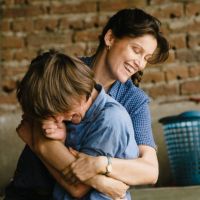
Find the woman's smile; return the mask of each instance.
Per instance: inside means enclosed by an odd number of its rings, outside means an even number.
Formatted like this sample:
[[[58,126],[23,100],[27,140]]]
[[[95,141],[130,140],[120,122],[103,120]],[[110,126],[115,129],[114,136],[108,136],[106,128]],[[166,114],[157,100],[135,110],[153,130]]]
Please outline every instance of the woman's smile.
[[[128,73],[129,77],[130,76],[137,72],[138,70],[138,68],[134,65],[129,64],[131,63],[126,63],[125,62],[124,67]]]

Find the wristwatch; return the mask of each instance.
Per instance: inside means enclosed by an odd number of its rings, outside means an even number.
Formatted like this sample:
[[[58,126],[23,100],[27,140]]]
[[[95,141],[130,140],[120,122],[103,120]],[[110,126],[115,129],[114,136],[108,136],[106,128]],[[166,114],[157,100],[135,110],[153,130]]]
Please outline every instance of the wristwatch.
[[[107,162],[106,170],[107,171],[103,174],[107,176],[108,174],[112,172],[112,166],[111,157],[110,156],[106,156],[108,164]]]

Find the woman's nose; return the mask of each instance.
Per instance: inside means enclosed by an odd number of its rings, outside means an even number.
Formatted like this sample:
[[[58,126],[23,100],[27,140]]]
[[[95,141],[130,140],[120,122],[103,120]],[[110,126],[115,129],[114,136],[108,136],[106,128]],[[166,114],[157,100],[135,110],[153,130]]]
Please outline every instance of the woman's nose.
[[[141,58],[137,60],[137,63],[139,71],[143,70],[146,66],[147,62],[144,57],[141,57]]]

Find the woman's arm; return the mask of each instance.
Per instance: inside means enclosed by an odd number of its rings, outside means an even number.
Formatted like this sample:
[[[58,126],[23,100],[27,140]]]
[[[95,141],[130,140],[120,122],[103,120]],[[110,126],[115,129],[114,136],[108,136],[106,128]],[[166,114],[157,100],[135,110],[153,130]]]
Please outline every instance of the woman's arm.
[[[61,156],[68,156],[65,158],[70,158],[63,160],[66,162],[62,162],[54,151],[52,151],[51,147],[55,148],[54,147],[54,142],[63,144],[62,143],[58,141],[49,139],[43,136],[42,131],[39,125],[28,120],[24,119],[23,119],[20,124],[17,128],[16,130],[20,138],[30,147],[32,151],[36,153],[39,158],[43,163],[46,167],[50,173],[59,184],[74,197],[79,198],[85,195],[90,189],[91,188],[87,185],[82,183],[74,185],[66,181],[62,175],[58,170],[60,167],[60,170],[64,169],[64,166],[66,166],[73,162],[76,158],[71,154],[69,152],[65,147],[63,148],[64,145],[58,145],[62,148],[60,149],[64,149],[67,151],[59,151],[61,152]],[[45,152],[50,159],[46,161],[46,159],[40,153],[40,147],[43,147],[41,149],[45,151],[48,150],[48,152]],[[51,163],[55,163],[58,167],[57,169],[52,166]],[[47,149],[42,146],[43,142],[45,146],[46,145],[47,145]],[[56,159],[51,159],[51,156],[48,155],[50,154]]]
[[[113,198],[113,199],[120,198],[125,194],[129,187],[129,186],[122,182],[105,176],[103,175],[97,175],[93,177],[86,181],[85,180],[85,184],[81,183],[73,185],[72,183],[69,184],[63,177],[60,173],[56,173],[50,169],[51,174],[52,174],[59,184],[63,186],[71,195],[77,198],[80,198],[84,196],[90,189],[92,187],[101,192]],[[38,136],[35,148],[37,153],[42,160],[44,161],[44,160],[52,166],[54,166],[58,172],[61,172],[65,171],[66,167],[70,165],[72,160],[75,160],[75,158],[69,151],[61,142],[53,140],[50,140],[44,137],[40,136]],[[71,161],[69,162],[68,157]],[[38,138],[41,137],[40,139]]]
[[[126,160],[116,158],[112,158],[112,171],[108,175],[108,176],[121,181],[129,185],[155,184],[157,180],[158,176],[158,163],[155,149],[154,148],[142,145],[138,147],[140,152],[139,158]],[[79,180],[84,181],[98,174],[105,173],[106,169],[107,162],[107,158],[105,156],[101,156],[97,157],[89,156],[83,153],[79,153],[78,159],[72,163],[71,168],[72,173],[76,176]]]
[[[150,114],[147,102],[146,101],[141,104],[143,105],[138,105],[137,112],[131,113],[131,116],[135,133],[136,142],[139,144],[147,144],[145,145],[139,145],[139,158],[127,160],[123,159],[112,158],[112,172],[108,175],[111,177],[121,181],[129,185],[155,184],[158,178],[158,162],[157,158],[156,151],[152,146],[154,146],[154,143],[151,128],[151,121]],[[81,153],[79,158],[73,163],[72,167],[72,171],[79,179],[83,181],[99,173],[105,172],[105,168],[107,164],[107,158],[102,156],[98,157],[94,157],[85,155]],[[87,162],[87,168],[85,166]],[[82,172],[85,168],[84,173]]]
[[[112,159],[112,172],[108,175],[111,177],[124,182],[129,185],[136,185],[151,184],[155,184],[158,178],[158,164],[156,152],[153,148],[148,146],[140,145],[139,148],[140,155],[139,158],[130,160],[115,159],[117,158]]]
[[[125,184],[119,181],[107,177],[102,175],[98,175],[92,178],[86,182],[86,184],[81,183],[73,185],[72,183],[68,183],[64,178],[61,172],[75,160],[75,158],[69,151],[61,142],[49,139],[45,137],[41,134],[41,130],[40,126],[36,125],[31,127],[26,121],[22,121],[20,126],[17,129],[18,134],[23,141],[29,145],[31,149],[35,152],[45,165],[49,171],[59,184],[74,197],[79,198],[83,197],[89,190],[91,186],[101,192],[107,195],[112,197],[113,199],[123,197],[126,191],[129,187]],[[31,130],[34,130],[32,135]],[[33,139],[36,141],[32,142],[32,140]]]

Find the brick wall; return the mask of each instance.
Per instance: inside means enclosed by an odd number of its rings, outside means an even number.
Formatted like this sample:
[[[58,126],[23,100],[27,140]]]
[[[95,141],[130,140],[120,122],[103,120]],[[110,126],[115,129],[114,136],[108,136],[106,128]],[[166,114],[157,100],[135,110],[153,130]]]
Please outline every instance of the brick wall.
[[[139,7],[144,9],[160,19],[163,24],[163,31],[171,43],[172,49],[170,52],[170,57],[166,63],[156,66],[150,66],[146,69],[141,87],[149,94],[153,101],[158,103],[170,101],[176,101],[188,99],[191,97],[200,97],[200,4],[199,0],[59,0],[0,0],[0,103],[0,111],[16,110],[18,106],[15,96],[16,86],[24,74],[31,59],[35,56],[42,50],[53,48],[77,55],[91,55],[97,45],[98,36],[109,16],[118,10],[127,7]]]

